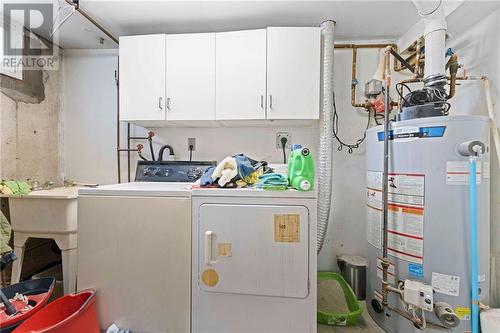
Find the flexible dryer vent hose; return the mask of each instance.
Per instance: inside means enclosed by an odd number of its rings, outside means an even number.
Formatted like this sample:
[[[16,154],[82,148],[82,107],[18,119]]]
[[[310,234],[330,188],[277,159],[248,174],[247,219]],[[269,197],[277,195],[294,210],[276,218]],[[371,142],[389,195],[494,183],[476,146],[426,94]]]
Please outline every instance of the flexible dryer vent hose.
[[[317,252],[319,253],[323,245],[330,216],[331,197],[332,187],[332,171],[333,123],[333,64],[334,42],[334,32],[335,22],[331,21],[326,21],[321,24],[322,61],[321,90],[321,97],[322,101],[321,105],[320,120],[319,165],[318,188],[317,235]]]

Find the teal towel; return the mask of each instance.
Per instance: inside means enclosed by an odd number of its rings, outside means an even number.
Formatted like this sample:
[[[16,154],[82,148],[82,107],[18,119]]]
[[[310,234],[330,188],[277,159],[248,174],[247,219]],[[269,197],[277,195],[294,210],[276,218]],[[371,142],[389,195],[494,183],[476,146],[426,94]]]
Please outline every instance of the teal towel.
[[[256,186],[265,190],[285,190],[287,189],[289,184],[286,175],[281,174],[277,173],[269,173],[271,174],[266,174],[262,175],[259,177],[259,181]]]

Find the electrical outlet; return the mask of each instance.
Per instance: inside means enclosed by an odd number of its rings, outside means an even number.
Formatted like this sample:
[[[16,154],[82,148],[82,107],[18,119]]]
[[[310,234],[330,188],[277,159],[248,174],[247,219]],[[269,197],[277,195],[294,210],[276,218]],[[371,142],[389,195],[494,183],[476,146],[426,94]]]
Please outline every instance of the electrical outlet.
[[[286,148],[290,149],[291,147],[292,141],[291,143],[292,139],[291,133],[287,132],[277,132],[276,135],[276,148],[278,149],[282,149],[282,145],[281,140],[284,136],[287,140],[285,147]]]
[[[188,138],[188,151],[190,148],[191,145],[192,147],[192,151],[195,151],[196,149],[196,138]]]

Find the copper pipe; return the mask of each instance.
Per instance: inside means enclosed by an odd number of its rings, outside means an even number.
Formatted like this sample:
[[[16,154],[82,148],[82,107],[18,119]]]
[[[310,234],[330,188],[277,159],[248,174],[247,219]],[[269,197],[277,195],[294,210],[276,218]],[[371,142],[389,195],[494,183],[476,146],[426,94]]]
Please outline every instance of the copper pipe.
[[[450,81],[449,85],[450,85],[448,96],[448,99],[452,98],[455,94],[456,90],[456,85],[457,73],[460,66],[458,62],[458,57],[456,54],[452,54],[448,62],[447,67],[449,67],[450,75]]]
[[[388,47],[386,46],[391,46],[396,47],[396,45],[391,43],[381,43],[377,44],[334,44],[334,48],[337,49],[351,49],[358,48],[356,49],[365,48],[369,49],[372,48],[379,48],[377,49]]]
[[[421,59],[422,40],[423,39],[419,38],[416,43],[415,63],[415,72],[414,77],[417,78],[423,76],[420,65]]]
[[[423,78],[413,78],[409,79],[400,81],[400,83],[412,83],[423,82]]]
[[[118,149],[118,151],[123,152],[132,152],[139,151],[139,149],[137,148],[122,148]],[[141,149],[142,151],[142,148]]]
[[[356,102],[356,86],[357,84],[356,79],[357,57],[357,47],[353,45],[352,50],[352,64],[351,85],[351,105],[356,108],[363,108],[368,109],[370,108],[370,104],[367,100],[365,103],[360,103]]]

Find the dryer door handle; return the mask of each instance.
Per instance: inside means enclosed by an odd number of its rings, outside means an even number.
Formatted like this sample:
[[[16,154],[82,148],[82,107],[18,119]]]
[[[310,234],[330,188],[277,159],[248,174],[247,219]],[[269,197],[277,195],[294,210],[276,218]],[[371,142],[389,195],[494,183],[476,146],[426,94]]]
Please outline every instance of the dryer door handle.
[[[211,265],[216,263],[216,255],[214,255],[214,244],[216,244],[216,240],[217,240],[216,234],[212,231],[206,231],[205,234],[205,262],[207,265]]]

